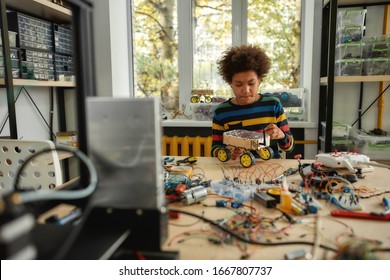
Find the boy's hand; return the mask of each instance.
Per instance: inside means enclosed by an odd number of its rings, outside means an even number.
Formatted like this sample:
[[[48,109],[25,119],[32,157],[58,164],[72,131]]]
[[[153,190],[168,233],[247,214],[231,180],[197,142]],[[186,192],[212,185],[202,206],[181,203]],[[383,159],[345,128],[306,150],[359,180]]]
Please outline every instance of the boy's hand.
[[[243,151],[243,149],[238,147],[232,147],[232,146],[228,148],[230,150],[231,154],[231,159],[234,160],[238,158],[242,155]]]
[[[285,133],[278,127],[275,124],[271,123],[265,129],[265,133],[269,135],[271,139],[284,139],[285,137]]]

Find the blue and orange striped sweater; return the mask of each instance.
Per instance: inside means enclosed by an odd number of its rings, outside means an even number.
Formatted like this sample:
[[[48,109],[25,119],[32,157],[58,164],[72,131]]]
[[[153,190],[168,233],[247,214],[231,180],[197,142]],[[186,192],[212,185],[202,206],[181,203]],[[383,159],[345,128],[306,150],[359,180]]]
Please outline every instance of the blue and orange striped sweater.
[[[280,102],[277,98],[268,96],[261,95],[259,100],[252,104],[246,105],[236,105],[232,103],[232,98],[222,103],[215,109],[212,126],[212,137],[213,141],[212,146],[211,156],[215,156],[215,152],[219,147],[223,146],[223,132],[238,129],[243,129],[251,131],[263,132],[263,131],[268,124],[273,123],[277,125],[285,134],[285,139],[271,140],[271,146],[274,151],[274,157],[276,158],[280,157],[278,146],[282,150],[286,152],[291,152],[294,147],[294,139],[291,133],[284,110]],[[253,153],[256,157],[260,156],[255,152],[254,152]]]

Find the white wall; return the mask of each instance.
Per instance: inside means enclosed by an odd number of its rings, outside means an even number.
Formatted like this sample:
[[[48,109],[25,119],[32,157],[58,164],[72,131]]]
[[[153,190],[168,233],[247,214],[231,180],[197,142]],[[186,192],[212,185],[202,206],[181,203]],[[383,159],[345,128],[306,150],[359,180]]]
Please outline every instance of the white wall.
[[[303,15],[305,23],[307,23],[302,30],[302,36],[304,36],[303,47],[303,53],[300,55],[305,58],[303,63],[302,78],[302,86],[307,89],[310,97],[308,101],[310,113],[309,121],[314,124],[313,126],[305,129],[305,140],[317,140],[318,129],[317,131],[318,115],[319,89],[320,63],[321,32],[321,27],[320,20],[322,16],[322,0],[318,0],[314,1],[306,1],[305,11]],[[313,144],[305,144],[304,149],[305,159],[313,159],[317,152],[317,145]]]
[[[130,97],[130,83],[128,45],[128,33],[129,35],[127,14],[128,6],[128,0],[93,0],[94,8],[94,36],[95,58],[97,85],[97,96]]]

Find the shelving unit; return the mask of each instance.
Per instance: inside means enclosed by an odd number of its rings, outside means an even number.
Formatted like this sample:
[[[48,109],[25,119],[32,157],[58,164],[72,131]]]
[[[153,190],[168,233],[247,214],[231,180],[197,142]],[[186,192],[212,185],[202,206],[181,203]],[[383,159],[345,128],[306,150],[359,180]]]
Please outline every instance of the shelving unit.
[[[11,62],[9,58],[9,43],[8,36],[7,9],[13,10],[24,13],[56,23],[64,23],[69,24],[72,20],[72,12],[71,10],[46,0],[0,0],[1,8],[1,24],[4,53],[4,60],[5,78],[0,78],[0,87],[6,88],[8,108],[10,132],[10,137],[13,139],[18,139],[16,121],[16,113],[14,99],[14,86],[45,87],[59,88],[58,90],[59,116],[60,128],[61,130],[66,129],[65,115],[64,96],[63,98],[65,88],[74,88],[77,84],[74,82],[62,81],[48,81],[24,79],[13,79],[11,72]]]
[[[390,75],[380,75],[376,76],[335,76],[334,78],[334,82],[337,83],[344,83],[363,82],[383,82],[390,81]],[[322,77],[320,83],[321,81],[321,85],[327,85],[328,83],[328,78],[326,77]]]
[[[383,82],[390,81],[390,75],[368,76],[335,76],[335,56],[336,34],[336,28],[338,7],[357,6],[383,5],[390,4],[389,1],[361,0],[323,0],[322,21],[322,41],[320,78],[320,90],[318,124],[318,137],[324,140],[325,144],[325,150],[321,151],[321,141],[318,141],[318,149],[320,152],[331,152],[332,146],[333,113],[334,91],[334,83],[353,83],[357,82],[361,83],[368,82]],[[322,135],[322,122],[326,123],[325,135]]]
[[[45,18],[46,20],[53,21],[60,23],[71,23],[72,11],[66,8],[51,2],[47,0],[6,0],[6,4],[8,8],[17,10],[21,12],[25,13],[42,18]]]

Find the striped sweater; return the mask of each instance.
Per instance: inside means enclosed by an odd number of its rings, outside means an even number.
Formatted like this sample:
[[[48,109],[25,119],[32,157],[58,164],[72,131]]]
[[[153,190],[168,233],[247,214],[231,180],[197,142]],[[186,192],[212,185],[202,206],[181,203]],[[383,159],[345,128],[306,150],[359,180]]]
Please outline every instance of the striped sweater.
[[[273,123],[277,125],[285,134],[285,139],[271,140],[271,146],[274,151],[274,157],[279,158],[280,156],[278,147],[285,152],[291,152],[294,147],[294,139],[292,135],[282,106],[279,100],[274,97],[261,95],[259,100],[252,104],[246,105],[236,105],[232,103],[232,98],[222,103],[215,109],[212,126],[212,139],[213,139],[211,156],[216,156],[217,148],[223,146],[223,132],[236,129],[243,129],[251,131],[263,132],[263,131],[268,124]],[[258,153],[254,152],[255,157],[259,157]]]

